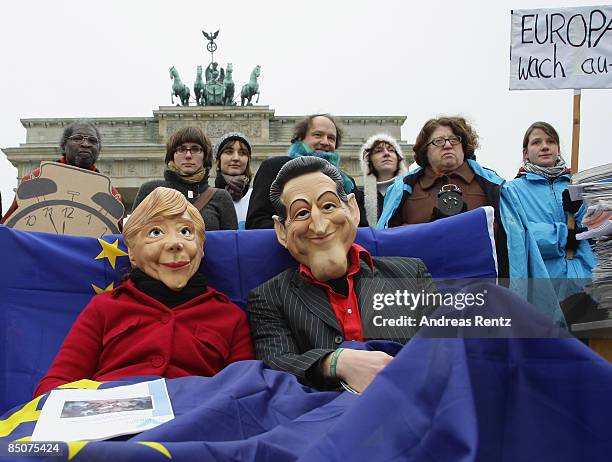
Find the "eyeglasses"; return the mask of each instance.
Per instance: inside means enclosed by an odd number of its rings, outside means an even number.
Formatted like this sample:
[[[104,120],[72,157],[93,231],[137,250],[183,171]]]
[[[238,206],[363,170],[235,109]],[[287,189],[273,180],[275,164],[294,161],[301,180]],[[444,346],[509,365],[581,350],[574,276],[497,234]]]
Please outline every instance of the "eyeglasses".
[[[460,136],[454,136],[454,135],[447,138],[443,137],[437,137],[433,139],[428,143],[427,144],[431,144],[438,147],[441,147],[445,145],[447,141],[452,145],[457,145],[461,143],[462,139]]]
[[[188,150],[192,155],[197,155],[202,153],[203,151],[202,147],[198,145],[190,146],[192,147],[187,147],[183,145],[180,145],[176,150],[176,151],[181,154],[185,154]]]
[[[69,137],[68,139],[77,143],[80,144],[84,143],[86,141],[91,144],[96,145],[98,145],[100,140],[97,137],[88,135],[77,134]]]

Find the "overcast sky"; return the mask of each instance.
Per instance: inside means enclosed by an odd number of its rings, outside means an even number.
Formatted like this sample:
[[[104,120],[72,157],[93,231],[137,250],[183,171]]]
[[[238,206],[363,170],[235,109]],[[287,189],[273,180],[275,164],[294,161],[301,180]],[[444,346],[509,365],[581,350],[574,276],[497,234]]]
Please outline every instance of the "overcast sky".
[[[542,0],[423,1],[389,0],[363,1],[186,1],[38,1],[0,2],[0,148],[24,144],[26,132],[19,119],[41,117],[151,117],[153,109],[170,104],[169,66],[176,66],[185,82],[193,89],[196,65],[210,62],[201,30],[220,31],[215,59],[223,66],[232,61],[237,88],[245,82],[255,64],[261,65],[260,101],[284,117],[322,111],[340,115],[407,115],[401,138],[411,143],[427,118],[443,114],[463,114],[473,123],[482,140],[477,160],[510,180],[520,165],[522,135],[533,120],[547,120],[560,131],[562,152],[570,162],[573,90],[531,91],[509,91],[510,9],[520,9],[594,5],[594,1]],[[612,90],[582,90],[580,170],[610,162]],[[0,152],[0,187],[5,211],[12,200],[17,172]]]

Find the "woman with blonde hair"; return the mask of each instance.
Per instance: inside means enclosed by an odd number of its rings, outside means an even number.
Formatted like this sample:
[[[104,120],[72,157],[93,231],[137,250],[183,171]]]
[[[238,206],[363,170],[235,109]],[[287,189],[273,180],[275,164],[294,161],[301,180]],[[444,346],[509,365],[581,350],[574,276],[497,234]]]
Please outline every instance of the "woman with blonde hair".
[[[172,378],[190,375],[212,376],[232,362],[255,358],[246,314],[223,294],[208,286],[204,275],[198,271],[202,260],[205,229],[201,214],[178,190],[160,187],[150,193],[135,210],[125,225],[124,236],[132,269],[126,281],[115,289],[95,296],[79,315],[49,370],[33,394],[37,396],[63,384],[82,379],[103,381],[116,380],[126,377],[152,375]]]

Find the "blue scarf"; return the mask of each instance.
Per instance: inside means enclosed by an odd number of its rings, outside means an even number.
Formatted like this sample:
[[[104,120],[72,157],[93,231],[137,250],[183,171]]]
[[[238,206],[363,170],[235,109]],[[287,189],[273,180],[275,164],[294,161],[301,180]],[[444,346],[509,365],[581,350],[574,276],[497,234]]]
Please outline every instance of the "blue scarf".
[[[347,194],[353,192],[354,186],[353,182],[349,176],[339,168],[339,162],[340,158],[337,152],[314,151],[312,148],[301,141],[295,141],[290,147],[287,155],[292,159],[303,156],[313,156],[321,158],[329,162],[337,168],[343,180],[344,189]]]

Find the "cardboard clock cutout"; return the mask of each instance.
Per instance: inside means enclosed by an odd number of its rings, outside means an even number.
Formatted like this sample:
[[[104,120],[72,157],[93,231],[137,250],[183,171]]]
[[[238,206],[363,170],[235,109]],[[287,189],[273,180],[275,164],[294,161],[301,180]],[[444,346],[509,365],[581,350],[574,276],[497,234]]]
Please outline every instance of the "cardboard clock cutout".
[[[124,214],[124,205],[112,195],[110,178],[103,174],[68,165],[52,162],[41,162],[40,176],[22,183],[18,188],[16,194],[18,208],[5,224],[15,229],[60,234],[99,237],[109,234],[119,234],[117,224]]]

